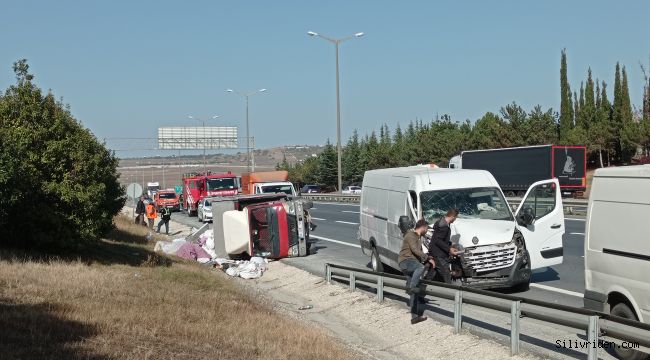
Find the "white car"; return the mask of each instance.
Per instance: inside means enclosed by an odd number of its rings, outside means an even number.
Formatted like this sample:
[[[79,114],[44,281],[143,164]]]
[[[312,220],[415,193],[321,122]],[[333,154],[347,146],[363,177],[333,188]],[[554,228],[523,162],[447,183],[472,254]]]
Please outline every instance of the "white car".
[[[352,195],[361,194],[362,192],[362,187],[358,186],[348,186],[343,189],[342,194],[348,195]]]
[[[203,223],[212,222],[212,213],[211,202],[209,198],[207,198],[200,201],[198,206],[197,213],[198,220]]]

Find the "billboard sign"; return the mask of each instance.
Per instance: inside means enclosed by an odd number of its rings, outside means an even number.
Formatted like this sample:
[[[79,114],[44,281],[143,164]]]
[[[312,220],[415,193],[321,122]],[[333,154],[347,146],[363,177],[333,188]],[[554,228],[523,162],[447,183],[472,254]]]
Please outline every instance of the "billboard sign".
[[[238,134],[237,127],[231,126],[207,126],[205,127],[164,127],[158,128],[158,148],[162,150],[186,150],[209,149],[238,149]]]

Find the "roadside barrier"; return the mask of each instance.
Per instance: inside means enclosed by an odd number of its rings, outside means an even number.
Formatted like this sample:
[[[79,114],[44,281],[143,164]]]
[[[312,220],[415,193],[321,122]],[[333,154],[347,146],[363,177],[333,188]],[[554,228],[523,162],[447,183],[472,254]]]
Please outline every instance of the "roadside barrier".
[[[521,317],[527,317],[550,323],[569,327],[586,331],[589,344],[598,344],[602,335],[631,343],[637,343],[642,346],[650,348],[650,324],[643,323],[610,315],[606,313],[505,294],[462,286],[422,280],[420,284],[424,286],[424,294],[454,301],[454,333],[458,334],[462,328],[462,318],[463,304],[469,304],[511,314],[510,342],[511,356],[520,353],[520,343],[519,334]],[[358,282],[362,282],[366,285],[376,288],[376,300],[383,303],[385,288],[406,290],[404,276],[345,266],[326,262],[325,269],[327,283],[331,285],[333,277],[339,277],[343,280],[348,280],[350,290],[354,291]],[[588,346],[588,360],[597,360],[598,346]]]
[[[347,203],[360,203],[360,195],[346,195],[331,193],[333,194],[323,193],[316,194],[310,193],[312,194],[302,194],[301,196],[306,199],[314,201]],[[587,199],[563,199],[564,214],[569,215],[585,215],[588,203]],[[523,199],[521,198],[505,198],[513,209],[514,211]]]

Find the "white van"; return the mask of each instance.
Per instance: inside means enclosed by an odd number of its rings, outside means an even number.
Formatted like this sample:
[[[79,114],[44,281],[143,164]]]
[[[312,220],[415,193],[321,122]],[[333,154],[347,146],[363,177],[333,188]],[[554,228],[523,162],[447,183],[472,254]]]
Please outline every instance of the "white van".
[[[383,263],[398,269],[397,259],[402,240],[399,220],[401,216],[407,216],[412,220],[423,218],[432,224],[443,216],[451,208],[459,209],[459,217],[451,226],[453,243],[464,249],[460,256],[462,268],[462,281],[468,285],[483,288],[516,287],[523,290],[528,287],[532,270],[562,263],[563,257],[562,236],[564,232],[564,217],[561,196],[557,179],[535,182],[529,189],[514,216],[497,182],[489,172],[482,170],[464,170],[431,168],[427,165],[366,171],[364,176],[361,199],[359,240],[364,254],[371,256],[372,270],[383,271]]]
[[[595,171],[589,198],[584,246],[585,274],[585,283],[584,304],[586,308],[602,311],[643,322],[650,323],[650,165],[633,166],[599,169]]]

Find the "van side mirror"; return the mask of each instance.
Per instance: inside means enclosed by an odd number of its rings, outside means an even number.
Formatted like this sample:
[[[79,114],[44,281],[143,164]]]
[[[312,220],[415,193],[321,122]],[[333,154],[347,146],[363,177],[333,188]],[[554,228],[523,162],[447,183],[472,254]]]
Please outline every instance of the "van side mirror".
[[[403,215],[405,216],[400,216],[398,222],[398,226],[403,235],[404,234],[407,233],[406,232],[414,227],[414,222],[409,218],[411,217]]]

